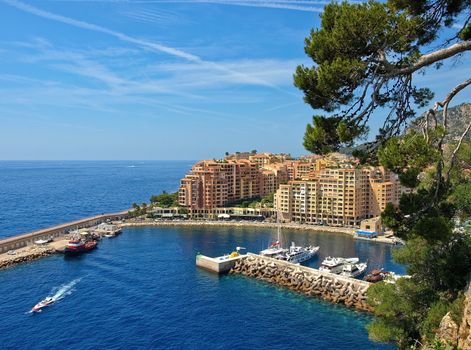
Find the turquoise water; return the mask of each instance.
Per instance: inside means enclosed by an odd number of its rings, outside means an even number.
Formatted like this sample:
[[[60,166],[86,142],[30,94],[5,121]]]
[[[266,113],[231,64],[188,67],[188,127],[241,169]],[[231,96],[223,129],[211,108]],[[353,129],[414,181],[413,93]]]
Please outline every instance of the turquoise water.
[[[371,320],[369,315],[309,298],[267,283],[239,276],[217,276],[195,267],[195,256],[198,251],[208,255],[220,255],[240,245],[257,252],[276,236],[276,230],[259,228],[149,227],[125,229],[121,236],[102,240],[97,250],[77,258],[54,256],[0,271],[0,310],[0,349],[294,349],[392,349],[393,345],[370,342],[364,327]],[[90,166],[81,173],[79,161],[67,169],[57,165],[21,165],[28,170],[23,171],[15,165],[16,170],[9,169],[6,173],[16,173],[16,177],[5,176],[5,165],[0,165],[0,203],[11,219],[0,223],[2,231],[12,233],[40,226],[47,222],[60,222],[63,214],[69,219],[93,213],[88,204],[97,202],[113,210],[121,209],[120,203],[126,204],[125,198],[139,182],[150,192],[154,193],[166,188],[170,190],[178,185],[178,181],[170,183],[159,175],[162,164],[150,162],[142,167],[144,174],[131,173],[107,162]],[[350,236],[283,230],[283,240],[321,245],[320,259],[327,255],[359,256],[363,260],[369,259],[370,266],[383,265],[400,273],[403,269],[391,262],[391,246],[353,240]],[[53,294],[60,300],[39,314],[27,313],[36,302]],[[175,178],[185,172],[188,164],[168,162],[160,172]],[[9,181],[7,188],[17,190],[7,194],[1,178]],[[128,178],[142,179],[125,187]],[[42,197],[53,198],[56,193],[58,199],[51,204]],[[82,174],[83,182],[75,182],[77,171]],[[19,193],[28,193],[27,200],[15,196]],[[76,198],[64,207],[67,198]],[[123,193],[111,195],[119,187]],[[311,265],[316,266],[320,260],[312,260]],[[141,192],[142,201],[149,195]],[[29,184],[23,190],[21,183]]]

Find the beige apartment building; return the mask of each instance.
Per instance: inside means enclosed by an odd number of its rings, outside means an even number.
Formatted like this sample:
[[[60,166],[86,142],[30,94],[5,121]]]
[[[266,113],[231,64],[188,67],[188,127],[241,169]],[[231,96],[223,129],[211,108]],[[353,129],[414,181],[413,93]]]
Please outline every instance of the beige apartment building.
[[[192,211],[211,212],[216,208],[225,207],[238,200],[264,196],[275,192],[275,209],[279,214],[281,220],[316,224],[323,224],[335,226],[358,226],[363,219],[379,216],[389,202],[397,206],[401,194],[406,190],[399,184],[397,176],[381,167],[360,167],[355,159],[335,152],[327,157],[312,156],[294,160],[285,159],[285,155],[273,155],[269,153],[251,154],[239,153],[245,157],[238,159],[231,157],[220,160],[204,160],[196,163],[188,175],[182,179],[179,191],[179,204]]]
[[[335,226],[358,226],[362,220],[380,215],[388,202],[398,205],[400,195],[404,190],[394,174],[380,167],[356,168],[351,165],[340,168],[324,168],[308,180],[294,180],[285,185],[280,185],[275,195],[275,209],[279,214],[281,220]]]

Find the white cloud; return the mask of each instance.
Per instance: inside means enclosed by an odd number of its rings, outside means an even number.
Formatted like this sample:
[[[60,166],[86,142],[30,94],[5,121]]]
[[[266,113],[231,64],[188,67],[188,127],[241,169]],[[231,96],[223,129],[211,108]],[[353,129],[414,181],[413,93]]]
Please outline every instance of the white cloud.
[[[315,12],[319,13],[323,12],[323,6],[329,3],[329,1],[290,0],[54,0],[61,2],[92,2],[115,3],[142,4],[174,3],[189,4],[213,4],[233,6],[268,8],[309,12]]]

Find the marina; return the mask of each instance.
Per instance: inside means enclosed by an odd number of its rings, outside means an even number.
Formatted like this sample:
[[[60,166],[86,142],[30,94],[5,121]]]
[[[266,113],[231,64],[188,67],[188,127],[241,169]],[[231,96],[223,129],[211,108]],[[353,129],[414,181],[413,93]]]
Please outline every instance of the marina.
[[[9,296],[4,305],[5,316],[0,322],[2,329],[10,330],[2,338],[5,348],[58,348],[72,342],[82,349],[111,348],[116,342],[116,329],[124,347],[161,348],[213,348],[215,332],[224,340],[223,349],[233,348],[237,343],[240,348],[261,348],[270,343],[274,349],[293,348],[299,343],[311,347],[320,346],[317,339],[323,339],[321,344],[336,344],[343,349],[392,349],[393,346],[374,343],[369,340],[364,328],[371,318],[369,314],[344,307],[316,297],[311,297],[282,286],[239,274],[217,274],[195,267],[195,258],[198,251],[210,256],[230,255],[237,245],[248,248],[240,252],[255,251],[277,231],[270,229],[244,227],[141,227],[125,228],[119,237],[112,239],[102,238],[96,251],[76,257],[69,258],[56,254],[29,264],[18,265],[14,268],[2,270],[0,274],[0,292]],[[301,245],[313,244],[321,247],[319,258],[308,262],[314,267],[327,254],[348,256],[338,246],[357,252],[363,261],[363,242],[356,242],[346,235],[330,235],[297,231],[286,231],[285,236]],[[76,278],[83,278],[64,297],[37,314],[28,314],[33,306]],[[391,269],[389,253],[391,247],[386,245],[372,245],[370,251],[378,263],[386,264]],[[280,343],[272,343],[286,328],[298,330]],[[83,337],[83,332],[89,333],[99,330],[99,336]],[[69,330],[57,336],[57,329]]]

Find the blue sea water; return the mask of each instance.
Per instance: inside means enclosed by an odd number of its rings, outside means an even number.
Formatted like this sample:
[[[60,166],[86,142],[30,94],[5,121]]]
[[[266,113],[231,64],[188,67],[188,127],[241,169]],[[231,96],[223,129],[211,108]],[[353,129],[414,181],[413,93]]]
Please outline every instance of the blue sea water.
[[[229,252],[236,246],[243,246],[254,252],[265,246],[276,234],[275,230],[267,228],[146,227],[125,229],[121,236],[101,241],[97,250],[77,258],[54,256],[0,271],[0,349],[287,349],[394,349],[393,345],[369,341],[365,327],[371,316],[300,295],[277,286],[240,276],[217,276],[195,267],[195,256],[197,252],[213,255]],[[146,200],[151,193],[177,188],[179,176],[186,172],[191,162],[146,162],[130,176],[128,170],[110,170],[110,162],[81,163],[89,170],[79,170],[81,162],[68,165],[53,164],[28,164],[0,165],[0,179],[7,179],[8,187],[1,181],[0,204],[8,211],[9,224],[2,223],[2,231],[10,233],[20,232],[69,219],[104,211],[123,209],[129,202]],[[354,240],[346,235],[282,230],[284,240],[321,245],[321,256],[310,264],[316,266],[323,257],[329,255],[358,256],[363,260],[369,259],[370,266],[383,266],[402,273],[402,268],[391,261],[392,246]],[[52,306],[37,314],[27,313],[35,303],[52,294],[60,299]],[[59,196],[51,205],[41,197],[55,199],[53,194],[44,192],[46,188]],[[26,201],[16,198],[13,205],[10,201],[19,193],[28,193]],[[130,200],[113,192],[120,188],[129,195]],[[18,175],[11,177],[4,174],[5,167]],[[131,178],[140,179],[137,184],[125,184]],[[75,194],[74,204],[64,204]],[[132,188],[143,186],[149,193],[139,188],[134,194]],[[15,207],[27,204],[28,210]],[[102,200],[103,209],[94,202]]]
[[[193,161],[0,161],[0,238],[81,218],[106,212],[127,210],[134,201],[138,203],[147,202],[152,194],[159,194],[163,191],[173,192],[178,189],[179,181],[191,167]]]

